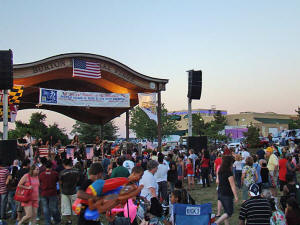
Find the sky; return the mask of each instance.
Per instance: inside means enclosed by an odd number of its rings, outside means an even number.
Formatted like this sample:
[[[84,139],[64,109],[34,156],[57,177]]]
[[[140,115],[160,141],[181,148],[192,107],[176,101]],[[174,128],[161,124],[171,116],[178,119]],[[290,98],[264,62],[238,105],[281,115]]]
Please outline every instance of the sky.
[[[213,105],[230,113],[236,113],[247,111],[294,114],[299,104],[300,86],[300,0],[282,1],[273,0],[245,1],[235,0],[220,1],[134,0],[112,0],[108,1],[100,0],[63,0],[42,1],[34,0],[0,0],[0,49],[4,50],[10,48],[14,51],[14,64],[31,62],[62,53],[81,52],[97,54],[112,58],[143,74],[159,78],[169,79],[166,89],[162,94],[162,101],[170,111],[187,109],[187,69],[203,70],[203,84],[201,100],[193,100],[193,108],[209,108]],[[55,112],[44,111],[47,115],[47,124],[55,122],[70,131],[75,121]],[[18,112],[17,119],[27,122],[32,111],[26,110]],[[124,115],[114,121],[121,127],[120,135],[124,136]]]

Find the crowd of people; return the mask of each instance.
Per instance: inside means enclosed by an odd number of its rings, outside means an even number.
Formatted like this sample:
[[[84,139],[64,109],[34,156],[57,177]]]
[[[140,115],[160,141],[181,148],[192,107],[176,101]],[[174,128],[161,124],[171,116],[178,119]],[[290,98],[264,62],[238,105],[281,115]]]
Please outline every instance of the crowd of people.
[[[60,143],[52,144],[48,142],[49,151],[47,157],[39,157],[38,148],[34,147],[43,141],[40,140],[36,143],[28,132],[25,138],[26,142],[18,144],[23,153],[9,166],[5,165],[4,160],[0,158],[0,195],[1,199],[0,212],[1,219],[15,221],[18,225],[30,223],[32,225],[39,223],[48,225],[53,224],[101,224],[101,220],[106,220],[112,224],[163,224],[170,225],[174,224],[173,205],[177,203],[188,204],[200,204],[204,202],[196,202],[189,191],[211,188],[213,182],[217,184],[217,200],[216,224],[230,224],[230,218],[234,213],[234,202],[242,202],[239,214],[240,224],[277,224],[300,225],[299,210],[300,192],[296,174],[299,168],[299,159],[300,149],[293,144],[285,146],[271,145],[254,153],[247,152],[247,148],[241,146],[231,150],[225,146],[213,150],[203,149],[199,151],[191,149],[187,150],[178,146],[172,151],[164,153],[155,150],[149,151],[141,151],[135,148],[120,150],[112,154],[111,149],[105,148],[99,138],[95,141],[93,158],[88,160],[84,148],[76,135],[71,144],[77,146],[75,154],[70,158],[65,152],[59,152]],[[128,178],[142,188],[140,194],[134,199],[139,206],[137,217],[132,222],[122,214],[108,214],[93,220],[87,220],[83,214],[88,207],[88,204],[82,204],[80,214],[75,216],[72,206],[77,198],[87,200],[95,197],[86,193],[87,188],[96,181],[100,179],[120,178],[121,177]],[[16,201],[14,197],[18,188],[31,190],[30,198],[27,202]],[[205,193],[201,191],[197,194]]]

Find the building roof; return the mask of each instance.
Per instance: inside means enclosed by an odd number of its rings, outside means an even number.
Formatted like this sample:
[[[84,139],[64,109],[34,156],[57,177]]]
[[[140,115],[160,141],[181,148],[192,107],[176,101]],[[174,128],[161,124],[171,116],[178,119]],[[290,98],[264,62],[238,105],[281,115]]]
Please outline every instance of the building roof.
[[[287,124],[292,120],[290,119],[284,119],[268,118],[260,118],[254,117],[254,119],[265,124]]]

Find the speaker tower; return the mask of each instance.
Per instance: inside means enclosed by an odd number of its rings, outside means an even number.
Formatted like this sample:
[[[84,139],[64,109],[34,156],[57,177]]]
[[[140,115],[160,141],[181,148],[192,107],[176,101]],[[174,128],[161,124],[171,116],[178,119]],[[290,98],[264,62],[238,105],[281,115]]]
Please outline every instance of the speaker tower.
[[[12,89],[13,85],[13,55],[11,50],[7,50],[9,51],[0,51],[0,90],[11,89]]]
[[[202,72],[201,70],[197,71],[191,70],[192,71],[188,71],[188,93],[187,97],[190,99],[198,99],[198,101],[201,97],[202,85]]]

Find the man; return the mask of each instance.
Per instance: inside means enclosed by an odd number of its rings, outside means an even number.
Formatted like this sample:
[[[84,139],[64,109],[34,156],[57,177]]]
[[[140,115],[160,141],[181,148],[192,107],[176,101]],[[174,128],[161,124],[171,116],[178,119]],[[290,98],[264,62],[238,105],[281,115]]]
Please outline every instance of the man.
[[[268,160],[267,168],[269,169],[269,173],[271,185],[272,191],[273,196],[277,196],[277,190],[276,185],[277,187],[278,171],[278,166],[279,164],[277,156],[273,153],[273,149],[272,147],[268,147],[266,150],[266,157]]]
[[[42,205],[46,225],[51,225],[51,215],[50,217],[51,214],[54,220],[54,224],[60,224],[61,220],[60,213],[58,209],[58,202],[56,185],[57,181],[58,183],[59,177],[57,172],[52,170],[52,164],[49,160],[45,162],[45,171],[41,173],[40,173],[39,177],[41,194],[40,198]]]
[[[157,171],[154,176],[158,185],[158,196],[160,200],[161,196],[164,202],[164,203],[168,202],[168,190],[167,175],[169,168],[168,166],[164,164],[164,154],[163,156],[162,154],[158,156],[158,163],[159,163]]]
[[[247,158],[250,157],[250,153],[248,151],[247,152],[245,148],[242,148],[241,157],[242,155],[242,164],[245,165],[246,161]]]
[[[259,190],[259,186],[256,184],[251,184],[249,187],[249,193],[250,199],[246,200],[241,206],[241,208],[239,218],[240,222],[239,225],[270,225],[270,218],[272,214],[272,211],[269,203],[268,200],[260,196]]]
[[[117,159],[117,163],[118,167],[117,167],[112,170],[111,178],[122,177],[129,177],[130,174],[128,170],[124,167],[123,166],[123,159],[124,158],[120,157]]]
[[[128,159],[123,162],[123,167],[125,167],[129,172],[131,175],[132,170],[134,167],[134,162]]]
[[[9,174],[9,170],[5,167],[3,166],[5,166],[2,160],[0,158],[0,199],[1,201],[0,210],[1,208],[0,213],[1,211],[0,218],[2,219],[6,219],[6,209],[8,196],[8,192],[6,182],[7,178]]]
[[[59,178],[61,194],[61,210],[62,216],[66,216],[67,220],[66,224],[68,225],[72,224],[71,216],[72,214],[72,206],[76,198],[76,187],[79,181],[81,176],[79,170],[78,170],[74,168],[73,167],[72,159],[65,159],[63,163],[63,165],[65,169],[59,173]],[[74,212],[73,215],[75,215]]]

